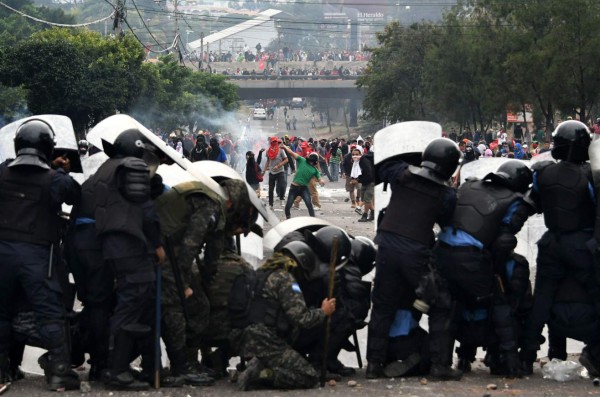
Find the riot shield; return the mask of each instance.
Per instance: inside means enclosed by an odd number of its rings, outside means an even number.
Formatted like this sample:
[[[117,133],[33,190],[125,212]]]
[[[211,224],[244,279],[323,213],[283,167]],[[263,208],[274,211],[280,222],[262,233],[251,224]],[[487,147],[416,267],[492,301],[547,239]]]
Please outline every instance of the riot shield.
[[[245,180],[237,171],[225,164],[216,161],[204,160],[191,163],[187,171],[194,175],[205,175],[219,182],[225,179],[235,179],[245,181]],[[261,215],[269,224],[274,225],[278,224],[279,220],[273,212],[267,208],[263,201],[259,199],[256,193],[249,184],[246,183],[250,200],[253,205]]]
[[[103,141],[112,144],[121,132],[131,129],[136,129],[161,152],[172,161],[185,170],[189,169],[192,163],[181,154],[171,147],[159,137],[136,120],[130,116],[123,114],[118,114],[109,117],[103,120],[90,130],[87,135],[88,142],[99,149],[104,150]],[[226,196],[222,188],[214,180],[202,173],[192,173],[195,179],[203,183],[213,191],[225,198]]]
[[[301,231],[308,230],[315,231],[325,226],[333,226],[333,224],[323,219],[313,217],[304,216],[300,217],[295,217],[279,223],[269,230],[265,236],[263,243],[265,248],[273,250],[286,235],[294,231]]]
[[[31,119],[39,119],[49,124],[53,129],[55,136],[55,142],[54,155],[57,157],[63,155],[69,159],[71,164],[71,172],[78,173],[83,173],[82,166],[80,159],[76,135],[71,121],[69,117],[61,115],[39,115],[23,118],[7,125],[0,129],[0,160],[4,161],[11,158],[15,158],[14,143],[14,139],[17,129],[25,122]]]
[[[410,164],[415,165],[420,165],[421,154],[429,142],[434,139],[442,137],[442,127],[436,123],[424,121],[410,121],[393,124],[378,131],[374,137],[374,163],[378,164],[390,158],[398,156]]]

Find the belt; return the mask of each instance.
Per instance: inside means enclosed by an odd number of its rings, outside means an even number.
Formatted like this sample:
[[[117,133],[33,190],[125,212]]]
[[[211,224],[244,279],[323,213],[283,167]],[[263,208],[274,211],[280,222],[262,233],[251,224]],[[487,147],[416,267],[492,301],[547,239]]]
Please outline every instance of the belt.
[[[464,252],[482,252],[482,250],[477,247],[473,246],[454,246],[441,241],[440,240],[438,244],[442,247],[455,251]]]

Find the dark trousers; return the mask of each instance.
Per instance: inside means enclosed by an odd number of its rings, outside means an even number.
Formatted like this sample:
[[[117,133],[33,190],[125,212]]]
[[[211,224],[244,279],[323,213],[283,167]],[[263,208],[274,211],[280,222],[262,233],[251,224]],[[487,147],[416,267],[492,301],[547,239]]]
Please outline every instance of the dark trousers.
[[[595,276],[593,266],[593,256],[586,243],[592,239],[592,232],[582,231],[558,235],[547,231],[538,242],[538,248],[537,267],[534,292],[534,303],[532,311],[526,325],[524,346],[527,351],[535,352],[539,347],[539,338],[545,325],[549,320],[555,294],[559,287],[562,279],[568,276],[572,277],[582,285],[598,311],[600,304],[600,287]]]
[[[110,332],[112,338],[124,326],[134,324],[146,325],[152,327],[154,324],[155,282],[155,276],[152,257],[146,256],[135,256],[135,257],[116,259],[107,261],[112,268],[116,277],[117,282],[116,287],[117,301],[113,314],[110,319]]]
[[[283,200],[285,195],[286,181],[285,171],[283,172],[274,174],[270,173],[269,176],[269,188],[268,193],[269,205],[273,206],[274,197],[274,193],[275,189],[279,199]]]
[[[322,173],[325,175],[326,175],[330,182],[334,180],[333,179],[331,175],[330,176],[329,168],[326,161],[319,161],[319,165],[321,173]]]
[[[435,266],[445,281],[452,297],[450,304],[437,304],[432,305],[429,316],[430,348],[432,363],[448,367],[452,362],[453,347],[463,310],[467,308],[471,310],[482,309],[489,309],[492,303],[493,281],[493,269],[491,257],[486,251],[482,251],[472,247],[453,247],[440,243],[434,248],[434,256]]]
[[[66,344],[65,331],[65,310],[62,298],[62,291],[54,273],[51,278],[47,277],[50,259],[50,248],[34,244],[0,241],[0,295],[0,354],[7,353],[11,343],[11,320],[14,315],[15,301],[19,292],[23,291],[35,315],[40,338],[44,347],[50,351],[54,361],[69,362],[68,348]]]
[[[429,251],[424,245],[416,241],[391,233],[378,233],[377,240],[379,246],[376,259],[376,271],[372,296],[372,310],[368,330],[367,353],[367,360],[371,362],[384,363],[388,354],[389,331],[398,309],[410,309],[415,298],[415,291],[422,277],[428,272]]]
[[[285,214],[288,219],[291,217],[291,208],[296,197],[300,196],[303,200],[308,210],[310,216],[314,217],[315,215],[310,196],[309,190],[307,186],[292,185],[290,187],[285,208]]]

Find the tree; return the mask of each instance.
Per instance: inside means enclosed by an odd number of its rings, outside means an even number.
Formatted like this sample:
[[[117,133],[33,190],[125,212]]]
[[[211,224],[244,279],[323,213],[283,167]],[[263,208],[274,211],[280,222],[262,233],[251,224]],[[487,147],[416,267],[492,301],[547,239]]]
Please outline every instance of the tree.
[[[407,28],[400,26],[396,21],[386,26],[383,32],[376,35],[380,47],[372,49],[373,54],[364,74],[357,80],[357,86],[366,89],[366,94],[363,102],[364,118],[384,120],[391,122],[426,118],[427,114],[425,103],[423,80],[424,67],[426,53],[433,40],[431,25],[427,24],[416,24]]]
[[[143,48],[136,40],[129,36],[119,40],[101,37],[98,33],[82,30],[53,29],[34,34],[31,38],[6,51],[0,66],[0,82],[14,87],[21,86],[28,90],[27,101],[29,110],[34,114],[49,113],[63,114],[70,117],[77,131],[82,132],[104,118],[118,111],[127,112],[137,100],[140,92],[140,69],[145,56]]]

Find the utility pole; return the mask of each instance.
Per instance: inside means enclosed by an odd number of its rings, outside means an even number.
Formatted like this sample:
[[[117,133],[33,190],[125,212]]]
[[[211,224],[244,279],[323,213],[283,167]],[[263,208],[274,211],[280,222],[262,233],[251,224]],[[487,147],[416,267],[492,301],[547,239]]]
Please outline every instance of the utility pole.
[[[115,9],[115,13],[113,25],[113,29],[116,37],[120,39],[123,35],[122,28],[122,23],[125,18],[126,13],[125,12],[125,0],[118,0]]]
[[[202,32],[200,33],[201,45],[200,54],[199,69],[202,70],[202,65],[204,57],[204,32]]]

